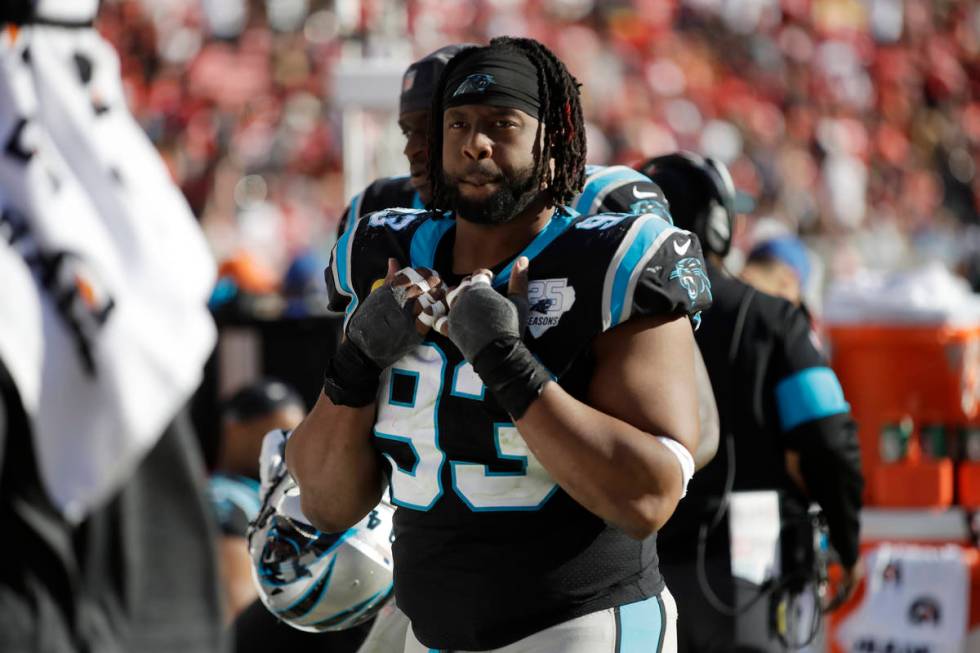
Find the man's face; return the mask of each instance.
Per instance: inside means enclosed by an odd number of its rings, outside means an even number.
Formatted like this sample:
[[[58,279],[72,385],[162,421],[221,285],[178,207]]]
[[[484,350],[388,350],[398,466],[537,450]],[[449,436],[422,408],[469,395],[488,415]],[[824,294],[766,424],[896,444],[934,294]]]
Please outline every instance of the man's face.
[[[410,182],[419,194],[423,202],[427,204],[431,198],[431,184],[428,172],[428,143],[429,111],[422,110],[399,114],[398,124],[406,139],[406,143],[403,151],[409,163],[410,169]]]
[[[451,209],[461,218],[481,224],[498,224],[508,222],[519,214],[538,195],[539,189],[534,176],[535,162],[540,150],[536,139],[538,121],[521,110],[483,105],[464,105],[446,109],[443,116],[443,176]]]

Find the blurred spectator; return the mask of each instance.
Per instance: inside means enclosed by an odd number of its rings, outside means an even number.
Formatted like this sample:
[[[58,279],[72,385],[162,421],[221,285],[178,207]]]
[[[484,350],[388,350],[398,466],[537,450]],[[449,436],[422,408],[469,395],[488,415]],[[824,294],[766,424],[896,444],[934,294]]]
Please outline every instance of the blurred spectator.
[[[257,517],[260,508],[259,495],[259,460],[263,436],[273,429],[292,430],[305,416],[305,405],[297,392],[283,382],[272,379],[261,379],[241,389],[225,402],[222,412],[222,429],[217,470],[210,479],[209,490],[221,533],[218,548],[227,619],[232,620],[258,597],[252,581],[251,563],[246,536],[249,523]]]
[[[340,118],[327,89],[332,69],[345,51],[377,56],[410,49],[419,55],[451,42],[482,41],[504,32],[537,37],[555,50],[582,83],[592,164],[618,163],[681,148],[700,150],[727,163],[738,186],[752,194],[769,214],[786,216],[793,231],[836,242],[858,230],[877,230],[884,224],[919,256],[935,256],[934,237],[980,221],[980,7],[977,3],[834,0],[669,0],[546,0],[470,0],[453,4],[438,0],[403,0],[397,3],[361,3],[263,2],[256,0],[174,0],[163,4],[120,0],[104,2],[99,28],[122,52],[124,77],[133,111],[157,144],[208,233],[219,260],[245,246],[256,249],[278,276],[307,245],[326,249],[344,205]],[[915,257],[893,256],[889,264],[909,264]],[[872,250],[860,252],[866,260],[880,261]],[[950,252],[953,261],[969,252]],[[958,249],[956,237],[942,237]]]
[[[803,291],[807,286],[809,280],[811,265],[808,252],[802,242],[794,236],[786,235],[759,242],[750,252],[740,275],[743,281],[768,294],[783,298],[798,306],[802,303]]]

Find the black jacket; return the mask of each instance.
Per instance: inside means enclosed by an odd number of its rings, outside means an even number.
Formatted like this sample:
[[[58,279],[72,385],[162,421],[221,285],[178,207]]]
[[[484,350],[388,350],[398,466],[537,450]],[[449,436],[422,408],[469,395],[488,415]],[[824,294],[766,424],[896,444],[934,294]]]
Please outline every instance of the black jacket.
[[[723,495],[730,464],[734,466],[734,490],[780,489],[802,512],[808,502],[786,473],[785,454],[787,450],[799,452],[802,474],[812,500],[817,501],[827,518],[831,542],[844,565],[852,565],[858,557],[859,516],[863,486],[856,427],[835,376],[822,353],[805,311],[784,300],[757,291],[709,264],[708,271],[712,285],[713,305],[705,313],[696,338],[706,364],[718,404],[722,439],[715,459],[694,476],[687,495],[660,534],[660,551],[664,561],[689,559],[695,554],[699,524],[716,516]],[[728,535],[723,519],[708,537],[708,555],[727,555]],[[726,437],[733,438],[734,460],[727,454]]]

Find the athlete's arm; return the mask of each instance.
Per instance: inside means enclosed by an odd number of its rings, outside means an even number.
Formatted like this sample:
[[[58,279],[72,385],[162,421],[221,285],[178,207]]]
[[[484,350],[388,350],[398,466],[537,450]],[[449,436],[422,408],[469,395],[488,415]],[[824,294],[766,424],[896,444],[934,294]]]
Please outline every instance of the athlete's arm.
[[[589,392],[589,405],[575,399],[555,383],[546,383],[539,399],[533,402],[516,424],[529,447],[559,485],[583,506],[633,537],[644,538],[661,527],[673,511],[682,494],[682,470],[677,458],[654,435],[666,436],[680,442],[691,452],[697,451],[699,423],[694,364],[694,340],[686,317],[633,319],[599,337],[595,346],[597,364]]]
[[[420,343],[430,326],[419,319],[423,304],[437,307],[444,294],[442,283],[437,274],[426,268],[398,270],[396,259],[389,259],[386,281],[366,297],[351,317],[347,330],[347,339],[342,342],[328,365],[325,387],[312,411],[294,431],[286,450],[287,465],[301,490],[301,505],[304,513],[319,530],[330,533],[340,532],[354,525],[377,505],[385,486],[382,462],[371,440],[376,413],[375,400],[380,373]]]
[[[386,484],[379,456],[371,442],[371,432],[375,416],[375,403],[359,408],[336,405],[322,392],[316,405],[299,426],[294,429],[286,448],[287,466],[301,490],[301,504],[303,512],[318,530],[330,533],[343,531],[358,522],[378,504]]]
[[[699,443],[694,455],[695,469],[700,470],[713,459],[717,451],[720,438],[720,421],[715,398],[709,375],[699,348],[694,346],[695,371],[697,386],[700,433]]]
[[[777,316],[778,333],[782,335],[773,360],[774,376],[778,380],[772,390],[787,451],[787,466],[791,477],[798,479],[807,495],[819,504],[827,520],[830,541],[837,552],[851,585],[845,589],[852,592],[860,572],[859,558],[860,513],[864,486],[857,429],[839,381],[812,339],[809,321],[803,311],[787,302],[780,302],[780,311]]]

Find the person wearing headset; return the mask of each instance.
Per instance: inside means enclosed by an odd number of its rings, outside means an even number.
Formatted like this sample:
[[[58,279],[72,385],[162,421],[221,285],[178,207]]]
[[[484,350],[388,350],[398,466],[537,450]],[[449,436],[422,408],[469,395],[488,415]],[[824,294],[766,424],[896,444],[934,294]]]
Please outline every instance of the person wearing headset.
[[[785,637],[771,631],[768,611],[761,631],[745,617],[749,605],[732,606],[736,586],[731,572],[729,536],[724,521],[730,491],[774,489],[782,491],[781,528],[806,516],[809,502],[816,501],[826,517],[830,541],[844,569],[840,598],[850,595],[861,575],[858,547],[861,500],[863,485],[856,428],[838,380],[815,343],[806,314],[790,302],[758,291],[726,272],[722,262],[730,247],[736,200],[734,185],[724,163],[682,151],[650,159],[638,167],[663,190],[676,225],[697,234],[702,243],[713,294],[713,305],[705,314],[696,335],[718,402],[722,439],[716,457],[693,480],[687,495],[663,530],[658,544],[665,576],[676,594],[680,614],[699,616],[678,623],[679,651],[731,651],[736,641],[740,650],[785,650]]]

